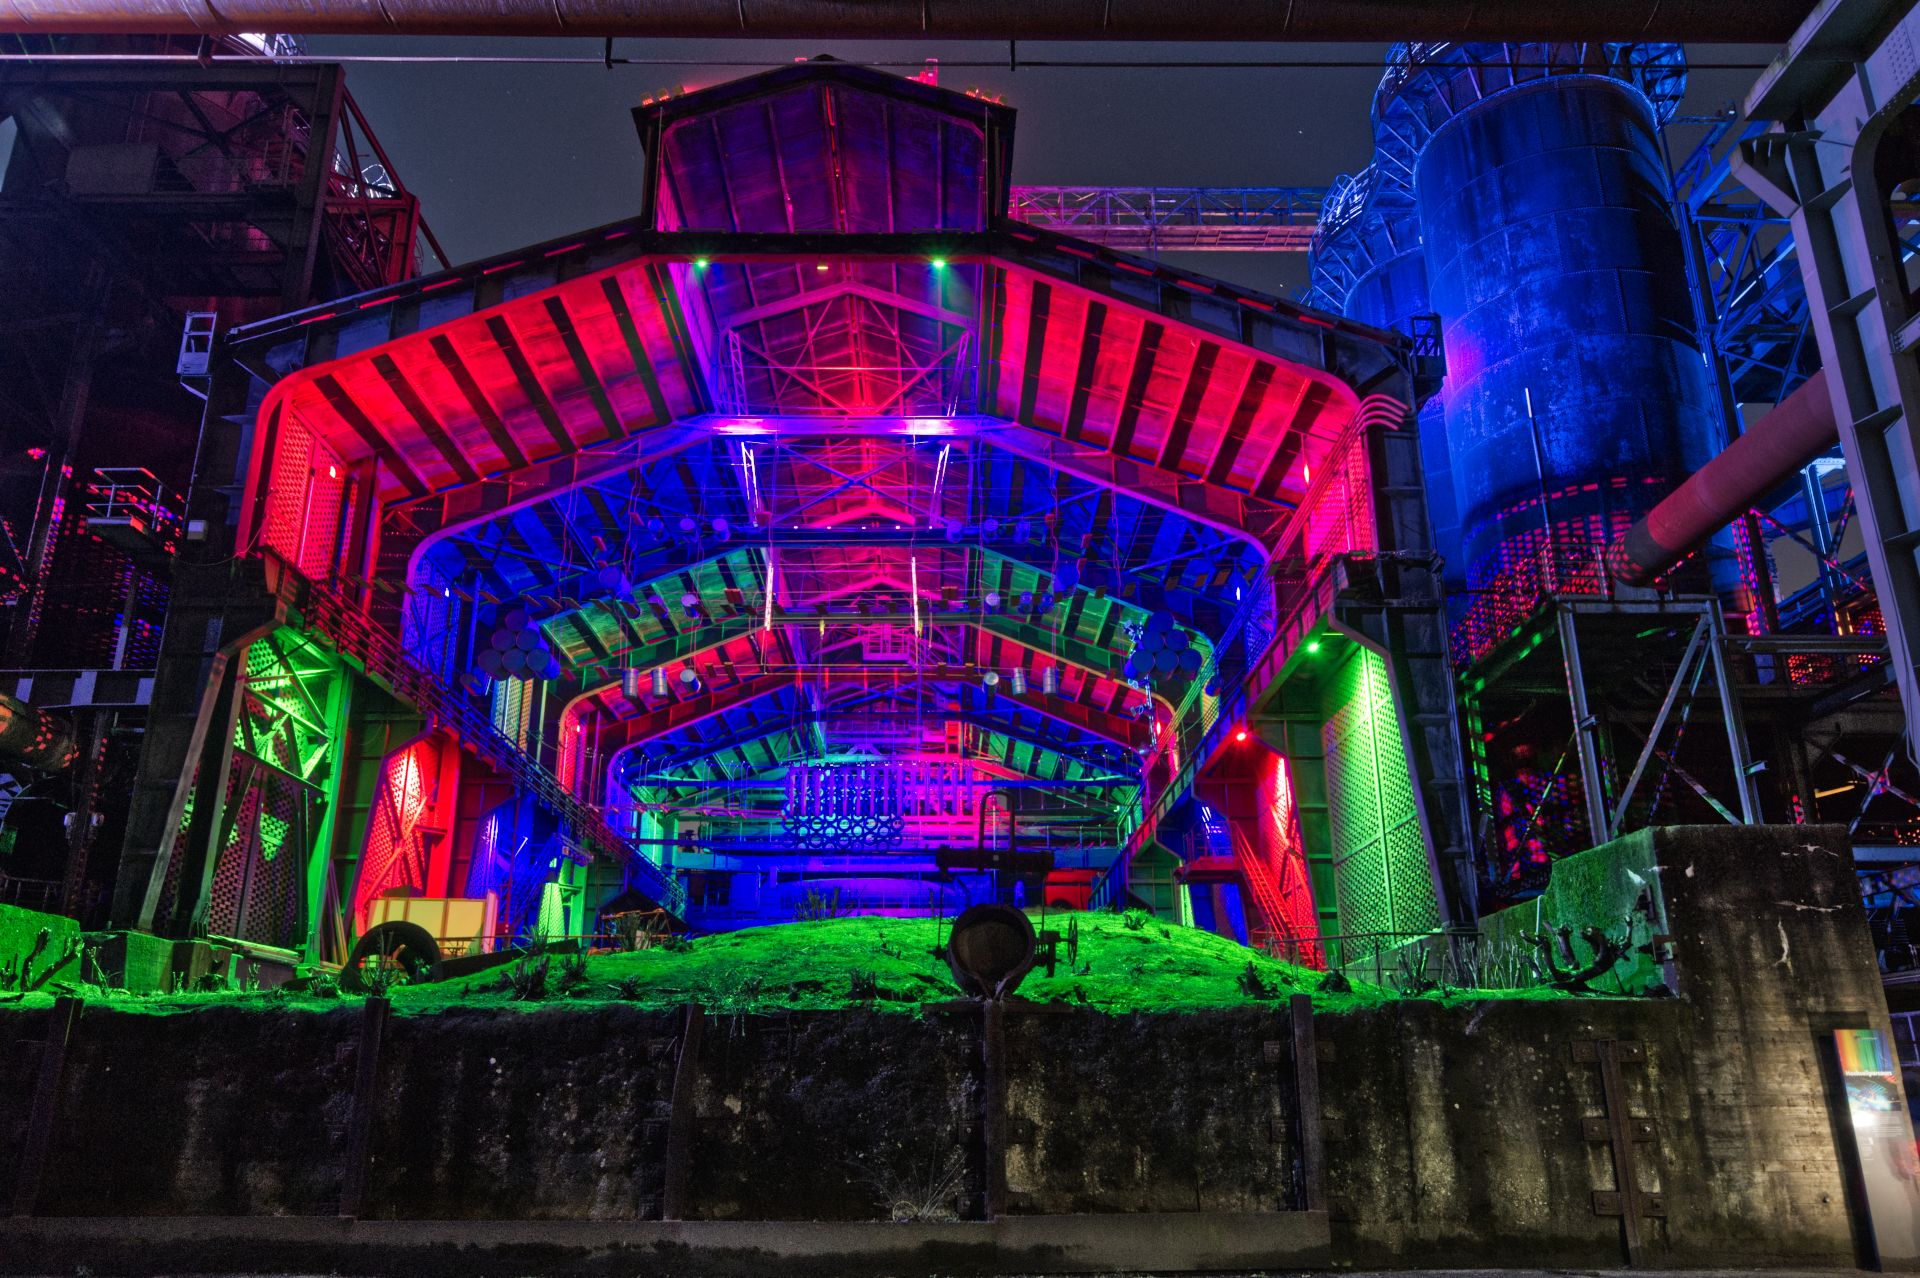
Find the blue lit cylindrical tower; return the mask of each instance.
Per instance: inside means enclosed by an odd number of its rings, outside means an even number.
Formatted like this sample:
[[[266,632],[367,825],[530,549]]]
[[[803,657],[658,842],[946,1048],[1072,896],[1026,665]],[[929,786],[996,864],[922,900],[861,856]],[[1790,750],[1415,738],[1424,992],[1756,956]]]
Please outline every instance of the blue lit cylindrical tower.
[[[1410,335],[1415,317],[1432,314],[1420,229],[1410,193],[1382,180],[1372,166],[1355,175],[1337,178],[1321,208],[1309,262],[1310,286],[1307,300],[1314,305],[1378,327]],[[1442,553],[1447,581],[1457,584],[1464,578],[1459,561],[1459,534],[1442,399],[1438,394],[1421,407],[1419,420],[1422,466],[1436,548]]]
[[[1684,91],[1684,62],[1678,45],[1446,44],[1398,47],[1374,105],[1378,170],[1410,191],[1419,222],[1432,307],[1441,317],[1446,350],[1445,425],[1469,587],[1497,591],[1503,580],[1530,597],[1536,588],[1598,590],[1603,547],[1723,444],[1718,410],[1697,334],[1685,256],[1656,130]]]

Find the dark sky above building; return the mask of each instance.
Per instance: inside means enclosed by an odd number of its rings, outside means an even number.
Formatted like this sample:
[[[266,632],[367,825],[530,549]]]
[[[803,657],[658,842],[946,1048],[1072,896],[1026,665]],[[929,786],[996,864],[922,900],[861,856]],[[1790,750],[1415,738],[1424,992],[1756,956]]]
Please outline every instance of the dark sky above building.
[[[404,180],[420,195],[430,222],[455,263],[629,216],[638,206],[642,159],[628,109],[653,92],[705,86],[821,52],[848,60],[912,63],[938,57],[943,87],[1000,93],[1018,112],[1014,180],[1020,184],[1318,186],[1366,164],[1372,149],[1368,107],[1387,45],[1276,45],[1023,43],[1017,51],[1021,64],[1050,60],[1230,61],[1295,60],[1365,64],[1328,67],[1088,68],[1009,66],[1006,44],[830,41],[617,40],[615,55],[684,64],[604,68],[600,40],[314,37],[308,42],[314,55],[411,55],[590,59],[595,66],[489,62],[354,65],[348,83]],[[1305,281],[1305,254],[1168,254],[1182,265],[1253,286],[1284,292]],[[1684,111],[1703,114],[1737,101],[1754,79],[1755,70],[1694,70]],[[1764,64],[1777,51],[1769,46],[1718,45],[1690,49],[1694,63]],[[1671,132],[1675,148],[1690,147],[1698,132],[1681,126]]]

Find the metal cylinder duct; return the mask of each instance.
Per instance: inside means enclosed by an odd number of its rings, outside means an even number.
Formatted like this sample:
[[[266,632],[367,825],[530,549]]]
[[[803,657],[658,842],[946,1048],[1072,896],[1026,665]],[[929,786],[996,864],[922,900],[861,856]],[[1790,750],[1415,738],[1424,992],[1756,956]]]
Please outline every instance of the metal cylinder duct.
[[[1285,5],[1249,5],[1243,0],[1131,0],[1123,5],[1026,0],[697,0],[640,5],[598,0],[257,0],[0,0],[0,30],[8,33],[235,34],[245,33],[620,36],[659,38],[977,39],[1076,40],[1373,41],[1385,30],[1410,38],[1603,40],[1631,33],[1646,40],[1786,42],[1812,8],[1811,0],[1744,0],[1734,22],[1720,5],[1662,0],[1586,0],[1579,4],[1542,4],[1535,0],[1479,0],[1468,6],[1401,1],[1384,5],[1353,0],[1291,0]]]
[[[1616,579],[1630,586],[1648,586],[1767,494],[1831,448],[1837,442],[1837,425],[1823,370],[1813,376],[1651,510],[1609,549],[1608,565]]]
[[[1411,335],[1416,318],[1432,314],[1423,247],[1411,193],[1370,166],[1355,176],[1337,178],[1321,208],[1309,258],[1310,304],[1380,328]],[[1423,404],[1418,415],[1422,472],[1435,543],[1449,569],[1448,580],[1458,581],[1458,521],[1441,394]]]
[[[1719,410],[1698,340],[1682,239],[1671,209],[1657,113],[1670,112],[1684,88],[1684,65],[1675,46],[1454,45],[1412,52],[1389,75],[1375,106],[1385,163],[1409,161],[1434,309],[1441,315],[1446,350],[1445,421],[1469,589],[1598,591],[1605,546],[1715,453],[1722,438]],[[1385,146],[1388,134],[1402,140],[1397,156]]]
[[[79,750],[71,725],[7,694],[0,694],[0,764],[17,761],[44,771],[59,771],[72,763]]]

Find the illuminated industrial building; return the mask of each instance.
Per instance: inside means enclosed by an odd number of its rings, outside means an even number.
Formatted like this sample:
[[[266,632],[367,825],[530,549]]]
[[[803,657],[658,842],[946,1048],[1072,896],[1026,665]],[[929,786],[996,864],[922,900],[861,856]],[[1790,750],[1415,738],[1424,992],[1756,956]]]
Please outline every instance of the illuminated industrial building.
[[[1318,965],[1357,963],[1539,892],[1554,859],[1647,824],[1851,818],[1860,841],[1897,848],[1908,836],[1878,610],[1846,528],[1855,506],[1842,459],[1814,460],[1636,577],[1607,550],[1708,460],[1753,405],[1786,399],[1820,363],[1779,219],[1736,200],[1727,152],[1760,131],[1713,121],[1670,187],[1661,139],[1687,78],[1676,44],[1402,45],[1376,95],[1374,161],[1327,195],[1312,242],[1312,309],[1130,256],[1135,245],[1301,247],[1313,192],[1093,192],[1009,186],[1014,111],[994,101],[827,60],[805,63],[636,108],[647,181],[638,217],[435,275],[411,272],[407,229],[297,216],[343,232],[323,244],[392,246],[346,299],[200,325],[181,370],[207,406],[188,504],[104,477],[83,544],[157,566],[169,625],[134,620],[107,669],[152,667],[110,921],[168,937],[214,936],[267,968],[340,964],[381,920],[480,918],[485,949],[531,935],[597,938],[638,910],[702,932],[784,920],[824,899],[837,911],[946,914],[986,900],[1071,909],[1135,905]],[[30,637],[53,574],[14,613]]]
[[[1526,29],[1510,4],[1474,6],[1456,40],[1394,44],[1370,108],[1373,149],[1327,189],[1014,186],[1015,107],[993,96],[822,55],[635,106],[643,195],[631,218],[451,267],[340,78],[285,39],[214,33],[256,12],[128,15],[72,0],[82,36],[21,36],[39,62],[0,63],[0,261],[23,301],[0,301],[0,411],[32,424],[0,473],[6,668],[0,670],[0,994],[47,1018],[33,1104],[14,1135],[15,1236],[73,1262],[34,1215],[304,1217],[733,1224],[1138,1219],[1041,1257],[1140,1269],[1507,1262],[1511,1238],[1542,1263],[1861,1264],[1920,1256],[1905,1075],[1920,1075],[1920,772],[1920,530],[1917,14],[1864,0],[1753,5],[1754,34],[1792,41],[1736,110],[1687,115],[1688,51],[1712,13],[1609,0]],[[298,1050],[210,1016],[293,1101],[221,1095],[338,1174],[245,1171],[153,1187],[141,1158],[101,1173],[56,1145],[111,1145],[107,1047],[63,1074],[84,1001],[143,998],[156,1013],[303,1008]],[[1308,286],[1282,298],[1160,260],[1189,249],[1306,252]],[[513,0],[428,18],[396,0],[383,23],[527,32],[570,18]],[[1231,31],[1214,3],[1136,7],[1099,36]],[[916,1140],[934,1150],[932,1209],[870,1173]],[[197,1108],[176,1144],[226,1152]],[[937,4],[917,20],[947,38],[974,30]],[[152,1039],[204,1060],[191,1026]],[[146,1043],[116,1011],[98,1041]],[[1350,10],[1301,17],[1353,39]],[[503,1005],[570,999],[522,1024]],[[204,1083],[174,1059],[153,1088]],[[358,29],[315,0],[320,30]]]

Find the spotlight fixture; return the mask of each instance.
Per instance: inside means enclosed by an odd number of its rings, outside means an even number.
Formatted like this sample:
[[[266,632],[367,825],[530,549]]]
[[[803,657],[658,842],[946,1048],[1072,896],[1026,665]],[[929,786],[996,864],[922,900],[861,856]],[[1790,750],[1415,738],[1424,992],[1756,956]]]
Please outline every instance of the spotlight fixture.
[[[1244,729],[1235,731],[1234,740],[1237,742],[1246,742],[1248,734]]]
[[[996,687],[1000,682],[1000,677],[998,673],[993,671],[987,671],[982,677],[982,682],[984,686],[990,690]]]
[[[1016,696],[1024,696],[1028,689],[1027,671],[1023,668],[1016,668],[1010,674],[1010,692]]]
[[[689,665],[682,669],[679,675],[680,681],[686,687],[691,688],[698,684],[699,678],[697,671],[693,666]]]
[[[1042,692],[1050,696],[1058,696],[1060,689],[1060,669],[1057,665],[1046,668],[1042,673]]]
[[[627,667],[621,671],[620,684],[623,696],[630,701],[638,701],[641,685],[641,671],[635,667]]]
[[[651,693],[656,698],[666,698],[669,694],[669,682],[668,673],[664,667],[657,667],[652,671],[651,680]]]
[[[983,603],[986,610],[991,611],[996,610],[1001,606],[1002,598],[998,592],[989,592],[984,596]]]

